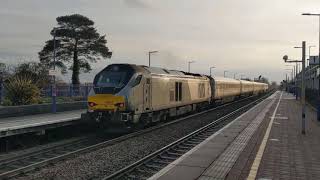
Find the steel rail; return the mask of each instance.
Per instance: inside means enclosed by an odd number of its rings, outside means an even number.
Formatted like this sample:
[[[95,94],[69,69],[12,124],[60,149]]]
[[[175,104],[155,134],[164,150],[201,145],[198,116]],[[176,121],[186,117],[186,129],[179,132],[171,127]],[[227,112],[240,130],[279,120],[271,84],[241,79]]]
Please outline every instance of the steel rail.
[[[37,162],[28,164],[28,165],[4,172],[0,174],[0,179],[11,178],[16,176],[39,168],[48,165],[53,164],[60,161],[70,158],[75,157],[80,154],[84,154],[84,153],[110,146],[123,141],[152,131],[169,125],[174,124],[193,117],[197,116],[226,107],[237,104],[238,103],[255,97],[257,96],[248,96],[250,97],[243,98],[236,101],[230,102],[193,114],[174,120],[161,124],[154,126],[135,132],[128,134],[109,140],[102,142],[86,147],[73,151],[69,152]],[[48,149],[39,152],[33,153],[23,157],[19,157],[15,159],[11,158],[10,162],[18,162],[22,161],[27,158],[39,154],[43,154],[47,153],[51,151],[55,151],[54,146],[52,150]],[[65,146],[70,146],[70,144],[66,144]],[[5,164],[6,162],[2,161],[1,163]]]
[[[183,144],[183,142],[188,140],[194,137],[199,134],[211,129],[214,128],[219,125],[227,119],[239,113],[243,114],[240,112],[248,110],[250,108],[254,105],[271,95],[271,93],[267,93],[266,95],[246,105],[245,105],[238,109],[228,114],[223,116],[207,125],[185,136],[166,146],[150,154],[136,162],[102,179],[104,180],[117,179],[127,179],[122,176],[126,176],[131,178],[128,179],[139,179],[141,178],[138,178],[130,177],[131,174],[130,173],[138,168],[142,165],[145,165],[154,158],[156,157],[160,157],[161,154],[169,150],[174,148],[179,145]],[[207,138],[200,138],[200,141],[193,141],[194,145],[193,147],[202,142],[201,139],[203,140]],[[173,160],[174,162],[174,158],[169,161],[161,161],[161,163],[169,162],[167,163],[170,164]],[[152,167],[151,165],[152,168],[156,169],[157,166]],[[142,168],[141,167],[139,171],[141,171]],[[174,150],[177,151],[177,149]]]

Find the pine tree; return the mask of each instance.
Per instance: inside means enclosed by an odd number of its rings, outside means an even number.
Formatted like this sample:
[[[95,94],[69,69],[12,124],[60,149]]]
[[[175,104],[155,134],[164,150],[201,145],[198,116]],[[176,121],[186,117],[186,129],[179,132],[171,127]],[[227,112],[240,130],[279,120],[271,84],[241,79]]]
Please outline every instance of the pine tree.
[[[112,53],[106,45],[107,41],[104,34],[103,37],[99,34],[94,26],[94,22],[88,18],[82,15],[78,14],[71,15],[61,16],[56,18],[58,25],[59,26],[51,30],[51,35],[57,37],[55,38],[56,50],[56,61],[55,65],[61,69],[64,74],[67,69],[72,70],[72,85],[79,85],[80,83],[79,76],[80,72],[88,73],[91,69],[92,71],[90,63],[94,63],[104,58],[111,58]],[[53,67],[53,51],[54,43],[53,39],[48,40],[43,48],[39,53],[39,57],[41,62]]]

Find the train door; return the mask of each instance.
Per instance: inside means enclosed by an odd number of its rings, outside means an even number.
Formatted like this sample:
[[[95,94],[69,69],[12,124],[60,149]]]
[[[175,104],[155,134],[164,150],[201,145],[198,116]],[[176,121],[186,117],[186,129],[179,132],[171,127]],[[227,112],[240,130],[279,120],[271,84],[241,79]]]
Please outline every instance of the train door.
[[[144,96],[143,94],[144,99],[143,104],[145,112],[146,111],[150,110],[151,108],[151,80],[150,78],[146,78],[146,82],[144,84],[144,89],[143,87]]]

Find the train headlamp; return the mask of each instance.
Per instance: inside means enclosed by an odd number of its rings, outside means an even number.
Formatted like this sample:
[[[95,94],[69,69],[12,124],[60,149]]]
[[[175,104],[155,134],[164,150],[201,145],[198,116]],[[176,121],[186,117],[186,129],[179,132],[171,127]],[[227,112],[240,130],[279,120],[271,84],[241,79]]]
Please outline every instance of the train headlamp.
[[[124,107],[124,103],[116,103],[115,106],[120,107],[120,108]]]
[[[88,105],[91,107],[93,107],[97,105],[96,103],[92,102],[88,102]]]

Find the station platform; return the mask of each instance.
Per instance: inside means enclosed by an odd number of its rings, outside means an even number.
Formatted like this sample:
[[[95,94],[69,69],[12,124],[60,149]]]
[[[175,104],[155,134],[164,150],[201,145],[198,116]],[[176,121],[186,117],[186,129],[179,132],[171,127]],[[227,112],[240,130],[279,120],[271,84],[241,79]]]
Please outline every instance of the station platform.
[[[307,106],[306,111],[306,135],[301,134],[301,106],[300,102],[295,100],[294,96],[285,92],[278,91],[249,110],[179,158],[150,178],[164,180],[178,179],[191,180],[195,179],[206,180],[216,179],[220,180],[225,179],[231,180],[238,179],[258,179],[262,180],[277,179],[320,179],[320,123],[316,119],[316,113],[312,108]]]
[[[0,120],[0,138],[5,137],[32,132],[37,132],[52,128],[54,128],[68,125],[73,124],[79,122],[79,121],[81,117],[81,113],[85,112],[85,110],[75,110],[73,111],[65,111],[63,112],[43,114],[35,115],[22,116],[18,117],[2,118]]]

